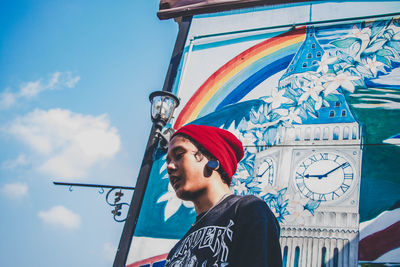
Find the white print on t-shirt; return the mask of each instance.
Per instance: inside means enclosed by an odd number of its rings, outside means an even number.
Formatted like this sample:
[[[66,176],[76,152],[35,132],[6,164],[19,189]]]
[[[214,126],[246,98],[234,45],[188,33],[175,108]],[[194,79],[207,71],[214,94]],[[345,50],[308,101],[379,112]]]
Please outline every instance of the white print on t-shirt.
[[[226,227],[218,226],[209,226],[198,229],[187,236],[181,243],[169,261],[168,266],[178,267],[185,266],[191,267],[198,266],[226,266],[229,252],[229,248],[228,246],[232,241],[232,236],[233,232],[230,228],[235,224],[231,219]],[[196,256],[196,251],[201,251],[201,254],[207,254],[211,255],[208,259],[201,263],[199,262]],[[208,250],[212,252],[208,254],[205,250]]]

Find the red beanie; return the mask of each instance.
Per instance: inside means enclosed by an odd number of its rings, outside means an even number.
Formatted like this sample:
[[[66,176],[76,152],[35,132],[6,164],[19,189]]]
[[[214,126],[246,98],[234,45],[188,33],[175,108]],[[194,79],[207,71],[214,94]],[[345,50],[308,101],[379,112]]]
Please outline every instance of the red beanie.
[[[217,159],[220,163],[223,169],[229,177],[231,182],[232,177],[236,171],[237,167],[237,163],[242,159],[244,154],[243,147],[241,141],[236,138],[233,134],[226,130],[221,129],[216,127],[200,125],[195,125],[191,124],[182,127],[176,131],[172,137],[180,133],[187,135],[191,137],[201,145]]]

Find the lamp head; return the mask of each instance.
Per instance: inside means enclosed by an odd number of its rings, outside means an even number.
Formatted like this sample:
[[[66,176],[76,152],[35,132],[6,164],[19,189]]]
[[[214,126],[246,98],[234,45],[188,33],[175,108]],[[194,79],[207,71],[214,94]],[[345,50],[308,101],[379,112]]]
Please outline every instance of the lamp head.
[[[151,115],[152,121],[157,129],[160,130],[169,122],[173,115],[175,109],[179,104],[179,99],[173,94],[169,92],[165,91],[155,91],[150,94],[149,98],[151,102]]]

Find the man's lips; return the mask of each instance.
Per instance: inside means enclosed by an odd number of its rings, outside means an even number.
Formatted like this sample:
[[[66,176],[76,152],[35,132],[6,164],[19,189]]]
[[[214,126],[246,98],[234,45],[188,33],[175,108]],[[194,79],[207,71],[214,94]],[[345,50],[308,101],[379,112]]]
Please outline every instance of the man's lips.
[[[180,177],[176,176],[170,176],[170,180],[171,184],[174,189],[177,189],[178,185],[179,187],[179,182],[181,179]]]

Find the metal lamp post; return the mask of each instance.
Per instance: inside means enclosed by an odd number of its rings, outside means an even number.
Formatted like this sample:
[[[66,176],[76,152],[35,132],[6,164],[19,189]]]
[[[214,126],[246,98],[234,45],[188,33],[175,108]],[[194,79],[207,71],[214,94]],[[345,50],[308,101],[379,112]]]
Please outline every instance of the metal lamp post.
[[[167,143],[169,138],[161,133],[162,128],[167,124],[172,117],[175,109],[179,104],[179,99],[171,93],[164,91],[157,91],[150,94],[149,98],[151,103],[151,117],[153,125],[147,145],[134,192],[130,205],[126,221],[125,222],[120,241],[114,262],[113,267],[121,267],[125,266],[126,261],[129,251],[130,246],[136,226],[139,214],[142,204],[145,192],[149,178],[153,161],[153,155],[159,143]]]

